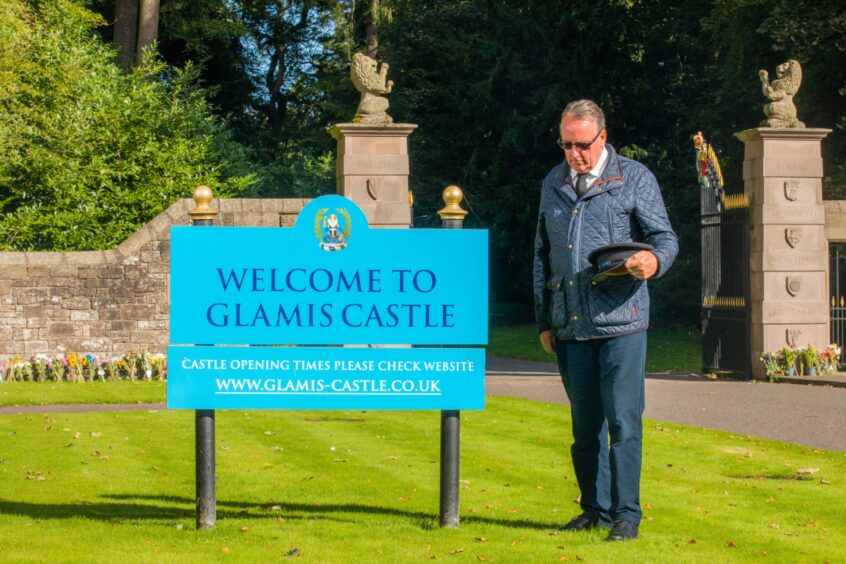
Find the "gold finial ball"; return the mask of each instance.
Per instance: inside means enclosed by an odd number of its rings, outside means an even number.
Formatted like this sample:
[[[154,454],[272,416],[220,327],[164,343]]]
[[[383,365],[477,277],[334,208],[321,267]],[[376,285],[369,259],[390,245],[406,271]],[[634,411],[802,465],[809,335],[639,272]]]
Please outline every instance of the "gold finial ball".
[[[202,220],[214,220],[218,213],[212,208],[211,203],[213,199],[213,194],[211,189],[206,186],[202,185],[196,187],[193,192],[193,198],[196,204],[195,209],[189,212],[190,217],[195,221]]]
[[[463,210],[459,204],[463,199],[463,193],[460,187],[454,185],[450,185],[445,188],[443,192],[443,199],[446,205],[442,210],[438,211],[439,216],[443,219],[463,219],[467,214],[467,212]]]
[[[447,205],[447,207],[456,206],[463,200],[463,193],[460,187],[453,185],[449,185],[444,189],[442,197],[444,201]]]
[[[212,191],[209,187],[204,185],[200,185],[195,188],[193,192],[193,198],[198,207],[203,206],[207,206],[211,203],[213,199],[213,195]]]

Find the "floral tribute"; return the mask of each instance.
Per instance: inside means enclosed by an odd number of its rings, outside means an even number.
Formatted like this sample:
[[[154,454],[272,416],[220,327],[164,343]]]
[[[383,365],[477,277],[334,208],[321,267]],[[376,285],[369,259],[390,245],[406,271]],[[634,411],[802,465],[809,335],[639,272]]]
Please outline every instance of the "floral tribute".
[[[159,353],[153,354],[146,350],[140,352],[131,352],[121,357],[106,359],[91,354],[81,355],[74,353],[58,354],[53,357],[41,354],[25,359],[19,355],[0,360],[0,382],[75,382],[80,383],[113,380],[167,380],[167,367],[166,356]]]
[[[836,344],[829,344],[824,351],[820,351],[819,354],[820,359],[823,365],[823,372],[833,373],[837,371],[837,366],[841,357],[841,348]]]

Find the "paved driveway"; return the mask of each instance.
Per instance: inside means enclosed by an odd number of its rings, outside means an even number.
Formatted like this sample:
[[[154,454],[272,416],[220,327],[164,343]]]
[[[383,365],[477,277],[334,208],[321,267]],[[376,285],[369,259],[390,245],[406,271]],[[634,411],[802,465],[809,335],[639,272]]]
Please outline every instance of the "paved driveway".
[[[744,382],[724,379],[711,380],[701,376],[648,374],[646,382],[646,418],[721,430],[828,449],[846,451],[846,388],[781,383],[777,384]],[[487,393],[491,395],[505,395],[563,404],[567,404],[562,385],[553,364],[521,361],[488,357]]]

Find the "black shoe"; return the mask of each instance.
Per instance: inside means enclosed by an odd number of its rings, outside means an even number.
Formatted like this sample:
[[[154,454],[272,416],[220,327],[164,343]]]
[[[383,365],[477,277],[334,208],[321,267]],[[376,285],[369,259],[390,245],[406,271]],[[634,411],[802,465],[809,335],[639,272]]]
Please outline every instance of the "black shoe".
[[[637,538],[638,534],[638,525],[626,520],[619,520],[614,522],[613,526],[606,540],[609,541],[613,541],[632,540]]]
[[[563,531],[585,531],[598,527],[598,517],[583,512],[582,514],[574,518],[561,529]]]

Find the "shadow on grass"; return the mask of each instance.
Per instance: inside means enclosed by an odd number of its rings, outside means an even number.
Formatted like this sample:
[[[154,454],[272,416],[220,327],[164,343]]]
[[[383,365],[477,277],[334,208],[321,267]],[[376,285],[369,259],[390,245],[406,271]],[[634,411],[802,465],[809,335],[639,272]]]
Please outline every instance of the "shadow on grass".
[[[698,373],[662,372],[647,372],[644,377],[648,380],[660,380],[686,382],[704,382],[717,384],[720,383],[728,383],[749,382],[750,380],[739,378],[734,378],[726,376],[722,376],[712,379],[704,376]]]
[[[738,474],[734,475],[729,475],[730,478],[753,480],[770,480],[793,481],[812,481],[813,478],[803,475],[777,474]]]
[[[150,520],[182,520],[195,517],[194,498],[162,495],[108,494],[100,497],[114,501],[86,503],[33,503],[6,499],[0,502],[0,514],[24,516],[34,519],[66,519],[78,517],[112,522]],[[279,501],[270,503],[260,502],[217,500],[217,520],[252,518],[275,519],[283,515],[286,520],[323,520],[341,522],[354,522],[354,519],[340,517],[345,514],[385,515],[402,518],[422,529],[433,529],[437,527],[438,516],[432,513],[406,511],[399,509],[354,503],[328,504],[308,504]],[[555,524],[516,519],[501,519],[473,515],[461,518],[463,523],[477,523],[507,527],[546,530],[556,528]],[[183,507],[170,507],[163,504],[179,504]],[[279,506],[282,510],[272,510],[270,506]]]
[[[67,519],[77,517],[115,522],[126,520],[167,519],[181,519],[192,516],[193,512],[180,508],[128,503],[101,503],[97,502],[67,503],[34,503],[4,499],[0,504],[0,514],[25,516],[34,519]]]

